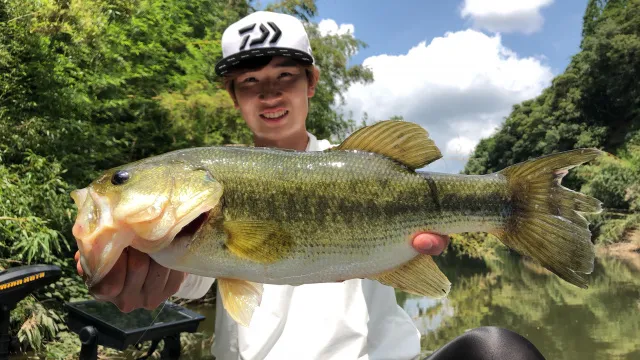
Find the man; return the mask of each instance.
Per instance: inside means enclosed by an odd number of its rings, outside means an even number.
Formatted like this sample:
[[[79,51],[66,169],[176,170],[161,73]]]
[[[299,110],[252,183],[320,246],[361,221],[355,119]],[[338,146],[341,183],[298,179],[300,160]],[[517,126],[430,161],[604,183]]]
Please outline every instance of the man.
[[[410,318],[397,304],[394,289],[368,279],[353,279],[340,282],[297,286],[265,285],[261,304],[255,311],[249,327],[243,327],[235,323],[223,307],[218,295],[214,345],[212,351],[217,359],[415,359],[420,353],[420,334]],[[314,95],[320,74],[315,64],[307,35],[302,23],[292,16],[267,12],[256,12],[231,25],[222,37],[223,58],[216,66],[217,75],[223,76],[226,88],[254,136],[254,146],[283,148],[304,151],[321,151],[332,146],[328,141],[318,139],[306,130],[309,100]],[[92,289],[96,298],[113,302],[124,312],[143,307],[149,309],[155,308],[171,295],[187,298],[204,297],[215,279],[181,273],[164,268],[139,251],[127,248],[107,277]],[[414,235],[413,246],[419,253],[439,255],[448,245],[449,237],[428,233]],[[78,262],[78,272],[83,272]]]

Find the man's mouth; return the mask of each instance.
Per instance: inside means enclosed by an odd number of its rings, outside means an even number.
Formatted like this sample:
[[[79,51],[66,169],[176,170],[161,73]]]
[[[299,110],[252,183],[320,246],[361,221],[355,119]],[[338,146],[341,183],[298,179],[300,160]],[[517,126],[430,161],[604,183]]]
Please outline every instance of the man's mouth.
[[[260,117],[265,120],[270,121],[275,121],[279,120],[283,118],[289,113],[288,110],[284,109],[279,109],[275,111],[267,111],[260,114]]]

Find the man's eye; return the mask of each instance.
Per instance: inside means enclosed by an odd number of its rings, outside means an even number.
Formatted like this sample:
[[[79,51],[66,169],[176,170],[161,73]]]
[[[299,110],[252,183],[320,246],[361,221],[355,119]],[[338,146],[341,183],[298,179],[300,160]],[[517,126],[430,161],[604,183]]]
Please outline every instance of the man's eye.
[[[256,82],[257,80],[257,79],[253,77],[249,77],[247,78],[242,81],[243,83]]]
[[[280,74],[280,78],[286,77],[288,76],[292,76],[292,74],[288,72],[284,72]]]

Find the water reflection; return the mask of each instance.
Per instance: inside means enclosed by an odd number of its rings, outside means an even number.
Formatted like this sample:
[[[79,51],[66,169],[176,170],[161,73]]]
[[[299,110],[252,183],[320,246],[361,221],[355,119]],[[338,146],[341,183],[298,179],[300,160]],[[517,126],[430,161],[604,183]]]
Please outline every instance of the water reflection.
[[[469,329],[487,325],[503,327],[518,332],[532,341],[548,360],[601,359],[640,359],[640,253],[623,260],[612,258],[597,258],[594,272],[590,277],[589,289],[580,289],[566,283],[539,266],[506,253],[499,253],[496,258],[486,262],[457,258],[451,255],[436,257],[440,267],[453,283],[449,297],[441,301],[413,296],[402,292],[396,292],[398,302],[412,318],[423,335],[421,343],[424,352],[428,354]],[[212,359],[210,348],[214,335],[215,305],[186,305],[191,309],[206,316],[207,320],[201,322],[198,335],[183,335],[183,358],[187,360],[196,359]],[[135,359],[143,353],[125,352],[125,359]]]
[[[439,347],[469,329],[488,325],[504,327],[522,334],[535,344],[548,359],[640,359],[640,254],[627,260],[611,258],[599,258],[590,280],[589,289],[580,289],[566,283],[536,264],[502,253],[482,267],[476,262],[446,259],[440,264],[443,271],[452,281],[453,285],[449,297],[443,301],[435,301],[398,293],[398,302],[411,315],[423,334],[422,348],[427,353]]]
[[[454,310],[450,300],[446,299],[440,301],[427,298],[408,298],[404,304],[404,309],[414,321],[421,334],[425,334],[436,330],[443,325],[443,320],[454,315]]]

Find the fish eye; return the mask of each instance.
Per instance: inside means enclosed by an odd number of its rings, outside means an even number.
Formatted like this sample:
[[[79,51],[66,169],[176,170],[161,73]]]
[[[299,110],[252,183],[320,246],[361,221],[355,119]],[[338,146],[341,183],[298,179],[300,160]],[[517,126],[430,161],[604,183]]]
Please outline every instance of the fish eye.
[[[130,175],[127,171],[123,170],[120,170],[113,174],[113,175],[111,179],[111,183],[114,185],[121,185],[125,183],[130,177]]]

